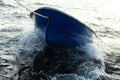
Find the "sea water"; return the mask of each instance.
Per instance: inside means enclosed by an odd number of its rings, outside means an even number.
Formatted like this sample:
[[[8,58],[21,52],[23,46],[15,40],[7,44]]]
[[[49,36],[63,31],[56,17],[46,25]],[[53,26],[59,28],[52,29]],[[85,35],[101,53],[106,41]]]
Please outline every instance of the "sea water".
[[[23,0],[18,1],[31,10],[35,10],[41,7],[51,7],[59,9],[71,15],[79,20],[88,26],[95,31],[99,38],[99,39],[94,42],[94,44],[87,44],[84,48],[88,54],[87,53],[84,57],[85,59],[89,58],[90,59],[95,59],[100,60],[100,64],[96,63],[96,64],[91,61],[87,61],[79,66],[79,74],[57,74],[53,76],[50,76],[51,80],[89,80],[104,79],[109,80],[107,79],[115,80],[119,80],[120,78],[120,41],[119,43],[120,37],[120,27],[119,29],[120,21],[120,15],[119,17],[120,12],[119,8],[120,8],[118,0],[99,0],[101,1],[95,0],[68,0],[63,0],[65,1],[57,0],[50,0],[52,1],[44,0],[29,0],[31,1]],[[35,30],[34,22],[32,20],[29,16],[30,13],[31,12],[22,7],[13,0],[1,0],[0,3],[0,11],[1,9],[0,18],[0,79],[3,80],[9,80],[12,76],[12,80],[13,78],[16,80],[18,77],[18,70],[20,67],[24,67],[28,66],[31,67],[33,61],[36,54],[35,55],[34,51],[40,51],[45,45],[44,38],[41,34],[39,30]],[[20,54],[20,51],[24,51],[24,53]],[[23,75],[26,75],[28,73],[23,73]],[[81,58],[78,55],[77,59]],[[23,80],[24,80],[25,76],[23,76]]]

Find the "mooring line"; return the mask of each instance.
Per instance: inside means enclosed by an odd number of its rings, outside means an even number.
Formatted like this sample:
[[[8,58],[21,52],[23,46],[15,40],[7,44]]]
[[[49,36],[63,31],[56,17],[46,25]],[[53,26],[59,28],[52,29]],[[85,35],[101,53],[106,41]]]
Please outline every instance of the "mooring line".
[[[48,19],[50,17],[42,15],[36,12],[31,10],[25,6],[21,4],[18,0],[15,0],[15,2],[16,2],[21,6],[25,8],[27,10],[43,18]]]

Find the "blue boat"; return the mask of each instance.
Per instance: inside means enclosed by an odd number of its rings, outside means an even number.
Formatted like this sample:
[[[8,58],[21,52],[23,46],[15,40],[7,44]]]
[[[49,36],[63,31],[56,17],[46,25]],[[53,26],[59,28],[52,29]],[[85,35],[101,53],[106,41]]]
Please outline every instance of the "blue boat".
[[[67,48],[72,48],[81,47],[87,44],[88,43],[92,43],[93,41],[93,37],[95,37],[95,34],[93,30],[92,30],[84,24],[78,20],[71,16],[59,10],[52,8],[46,7],[42,7],[44,8],[41,8],[31,13],[30,15],[35,21],[35,25],[36,27],[41,29],[45,34],[46,42],[51,45],[53,46]],[[42,15],[44,16],[39,16],[38,14]]]

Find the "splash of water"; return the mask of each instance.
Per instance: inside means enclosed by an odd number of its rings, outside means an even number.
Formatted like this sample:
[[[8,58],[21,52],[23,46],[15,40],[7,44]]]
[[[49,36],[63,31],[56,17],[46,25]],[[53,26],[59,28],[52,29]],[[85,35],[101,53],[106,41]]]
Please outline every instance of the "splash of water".
[[[74,50],[70,49],[65,49],[66,53],[67,51],[67,57],[71,60],[69,60],[66,62],[72,64],[68,67],[73,66],[74,68],[74,64],[76,66],[75,70],[71,73],[67,74],[54,74],[53,76],[49,75],[48,75],[51,79],[52,80],[95,80],[100,79],[100,75],[104,74],[104,69],[105,69],[104,65],[103,61],[104,63],[103,55],[104,57],[104,51],[101,47],[100,45],[93,43],[91,44],[87,44],[83,47],[79,49],[78,48]],[[36,55],[41,51],[43,50],[46,44],[45,42],[45,38],[43,33],[42,33],[40,29],[36,29],[35,31],[29,33],[28,35],[24,36],[24,37],[20,43],[19,48],[18,48],[20,52],[18,60],[19,64],[20,64],[19,67],[22,65],[22,67],[26,67],[27,66],[32,67],[33,65],[34,60]],[[60,48],[60,50],[55,48],[54,52],[55,51],[57,53],[63,54],[61,50]],[[81,50],[85,52],[85,54],[80,54]],[[78,63],[76,65],[76,62],[80,62]],[[57,66],[60,64],[55,65]],[[25,73],[22,74],[24,75],[27,73],[23,74]],[[60,56],[58,55],[57,55],[58,57]],[[59,58],[61,59],[63,58]],[[59,60],[61,61],[63,60]],[[28,72],[29,74],[29,71]]]

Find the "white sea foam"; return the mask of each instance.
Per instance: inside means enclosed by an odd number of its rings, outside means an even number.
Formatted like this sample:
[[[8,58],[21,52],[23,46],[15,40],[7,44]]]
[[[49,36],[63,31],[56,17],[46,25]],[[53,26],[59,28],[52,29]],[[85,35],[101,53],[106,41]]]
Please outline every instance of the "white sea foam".
[[[87,52],[87,54],[90,58],[94,58],[103,60],[104,54],[105,54],[103,49],[105,49],[101,47],[105,47],[99,44],[92,43],[90,44],[86,44],[85,47],[82,48]]]
[[[83,57],[79,56],[80,55],[73,52],[69,52],[70,55],[74,57],[70,57],[74,59],[75,60],[79,59],[78,60],[82,59],[80,60],[85,60],[85,62],[79,65],[78,66],[77,70],[80,72],[76,72],[79,74],[59,74],[52,77],[51,76],[51,80],[70,80],[68,79],[73,80],[94,80],[98,79],[101,74],[104,73],[104,68],[103,59],[104,51],[100,45],[93,43],[89,44],[87,44],[81,49],[79,50],[82,50],[86,52],[86,53]],[[31,66],[33,63],[34,58],[36,54],[35,55],[34,51],[40,51],[44,48],[45,44],[45,38],[43,33],[41,33],[40,29],[36,29],[36,30],[31,32],[28,34],[23,38],[22,37],[22,42],[20,42],[19,49],[23,49],[21,50],[25,53],[21,53],[19,56],[20,60],[19,58],[21,64],[23,64]],[[94,59],[99,61],[95,63],[94,63]],[[59,53],[60,53],[60,51],[56,51]]]

